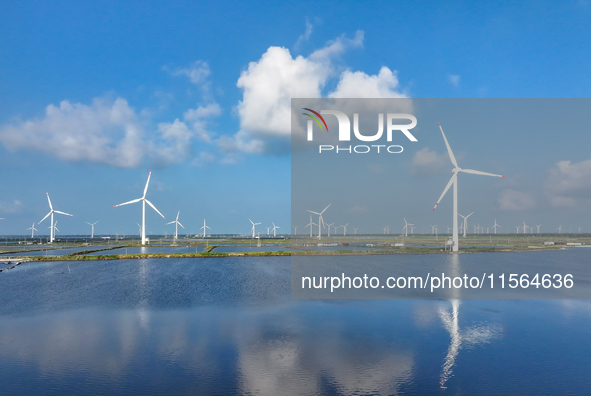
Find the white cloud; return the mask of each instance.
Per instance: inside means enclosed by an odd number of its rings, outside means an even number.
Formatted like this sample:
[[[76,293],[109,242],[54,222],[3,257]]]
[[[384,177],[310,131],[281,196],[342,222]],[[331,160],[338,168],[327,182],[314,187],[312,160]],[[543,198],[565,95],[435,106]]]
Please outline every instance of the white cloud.
[[[184,76],[188,77],[191,82],[195,84],[202,84],[211,73],[209,66],[206,62],[198,60],[193,63],[190,67],[186,68],[178,68],[170,73],[174,76]],[[167,69],[165,66],[165,70]]]
[[[236,85],[243,90],[243,98],[236,107],[240,120],[240,131],[231,137],[222,137],[218,141],[220,147],[224,152],[240,151],[251,153],[277,152],[288,147],[291,130],[291,98],[319,98],[328,80],[337,73],[336,58],[350,48],[363,46],[363,31],[358,31],[352,40],[342,36],[330,42],[324,47],[305,57],[301,56],[293,57],[287,48],[279,47],[270,47],[258,61],[250,63],[247,70],[243,71]],[[345,94],[349,97],[405,97],[397,91],[398,83],[395,72],[384,66],[377,75],[368,75],[362,72],[353,72],[346,70],[340,74],[337,89],[327,97],[340,97]]]
[[[206,129],[207,119],[220,113],[219,107],[216,103],[185,112],[185,119],[191,122],[191,128],[178,119],[171,123],[160,123],[155,127],[151,126],[130,107],[125,99],[119,98],[113,101],[97,98],[89,105],[62,101],[59,106],[48,105],[43,117],[0,127],[0,140],[10,151],[23,150],[36,150],[72,162],[86,161],[106,164],[119,167],[137,167],[145,160],[154,160],[164,165],[185,160],[190,156],[193,136],[197,135],[200,139],[208,141],[210,134]]]
[[[439,154],[434,151],[432,151],[428,148],[424,148],[416,152],[412,159],[411,175],[428,176],[436,174],[449,173],[452,167],[449,159],[446,154]]]
[[[589,197],[591,197],[591,159],[576,163],[571,163],[571,161],[560,161],[550,170],[546,180],[544,189],[552,205],[561,207],[568,206],[575,206],[580,203],[589,201]]]
[[[58,106],[48,105],[43,118],[21,122],[15,125],[4,126],[0,128],[0,140],[9,150],[30,149],[37,150],[70,161],[87,161],[104,163],[121,167],[138,166],[147,147],[142,138],[144,133],[143,128],[135,112],[124,99],[118,98],[113,102],[95,98],[91,106],[63,101]]]
[[[216,103],[210,103],[205,106],[199,106],[195,109],[189,109],[184,114],[185,121],[192,122],[193,131],[194,131],[198,138],[206,142],[210,143],[212,139],[213,134],[207,130],[208,119],[221,115],[221,107]]]
[[[306,20],[306,28],[304,34],[298,37],[298,38],[294,46],[296,49],[300,47],[303,43],[303,42],[308,41],[313,31],[313,24],[308,21],[310,20]]]
[[[460,77],[459,75],[455,75],[452,74],[448,75],[448,80],[454,87],[458,87],[458,86],[460,82]]]
[[[392,72],[389,68],[384,66],[380,70],[378,75],[369,75],[360,71],[352,72],[347,70],[342,73],[338,84],[336,90],[328,95],[330,98],[402,98],[407,97],[402,93],[398,92],[399,84],[396,75],[396,71]]]
[[[535,200],[532,194],[514,190],[510,189],[507,189],[501,192],[497,200],[499,204],[501,210],[515,211],[520,210],[525,210],[534,208],[536,204]]]

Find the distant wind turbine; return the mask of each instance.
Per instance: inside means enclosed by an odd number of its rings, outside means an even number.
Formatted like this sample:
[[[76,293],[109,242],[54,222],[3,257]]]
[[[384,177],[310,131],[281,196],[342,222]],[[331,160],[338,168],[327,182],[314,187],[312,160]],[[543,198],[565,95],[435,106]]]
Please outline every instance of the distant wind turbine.
[[[206,221],[204,218],[204,221],[203,226],[199,229],[201,230],[202,228],[203,232],[203,235],[202,235],[204,239],[206,236],[206,229],[212,229],[206,225]]]
[[[255,223],[251,220],[249,219],[250,223],[251,221],[252,227],[252,238],[255,238],[255,227],[256,225],[260,225],[262,223],[258,222],[260,223]]]
[[[331,226],[335,223],[330,223],[332,224],[325,224],[327,225],[328,233],[328,237],[330,237],[330,230]]]
[[[342,228],[343,226],[344,231],[343,235],[346,236],[346,232],[347,226],[350,224],[348,223],[345,225],[341,225]]]
[[[310,213],[310,223],[303,228],[307,228],[310,227],[310,238],[312,238],[312,227],[317,224],[313,223],[312,219],[312,215]]]
[[[458,212],[457,205],[458,207],[457,190],[457,177],[460,172],[466,173],[497,177],[505,177],[503,176],[470,169],[464,169],[460,168],[443,131],[441,125],[439,124],[440,129],[447,148],[448,154],[454,167],[452,171],[453,174],[443,192],[434,207],[433,212],[453,183],[453,244],[452,251],[457,252],[459,248],[458,227]]]
[[[300,226],[293,226],[294,230],[294,235],[297,235],[297,228]]]
[[[471,216],[474,212],[473,212],[466,216],[464,216],[458,213],[458,215],[464,219],[463,226],[464,231],[463,234],[463,238],[466,238],[467,220],[467,218]]]
[[[497,227],[501,227],[501,226],[497,224],[496,219],[495,217],[495,223],[493,227],[494,229],[494,233],[497,234]]]
[[[48,216],[52,216],[50,218],[51,227],[50,225],[50,243],[53,243],[55,235],[54,230],[53,214],[56,213],[73,217],[73,215],[64,212],[58,211],[53,209],[51,201],[48,192],[46,192],[47,197],[50,209],[50,212],[37,224],[39,224],[45,220]]]
[[[318,239],[321,239],[321,228],[324,224],[324,221],[322,215],[331,205],[333,203],[331,203],[320,212],[315,212],[310,210],[306,210],[309,212],[313,214],[315,214],[319,216],[318,231]]]
[[[140,198],[136,199],[120,204],[113,206],[117,207],[142,201],[142,218],[141,235],[141,239],[142,245],[146,245],[146,228],[145,211],[145,207],[146,203],[154,209],[159,215],[165,219],[165,216],[160,213],[157,209],[150,201],[146,199],[146,194],[148,189],[149,183],[151,176],[151,169],[144,189],[143,196]]]
[[[170,224],[175,224],[175,233],[174,240],[177,240],[178,238],[178,226],[180,225],[183,229],[185,228],[178,220],[180,213],[180,211],[178,211],[177,215],[176,220],[175,220],[165,224],[167,225]]]
[[[276,229],[280,228],[280,227],[275,225],[274,222],[272,222],[273,226],[273,237],[276,237]]]
[[[32,230],[32,233],[31,238],[34,238],[34,231],[39,231],[34,227],[35,223],[33,221],[32,227],[27,229],[28,230]]]
[[[537,234],[540,234],[540,228],[542,224],[538,225],[536,225],[537,229]]]
[[[101,220],[94,222],[96,223],[91,223],[87,222],[85,223],[91,225],[91,238],[94,238],[94,225],[98,223]]]
[[[404,232],[406,237],[408,236],[408,229],[409,225],[411,228],[414,224],[407,223],[406,219],[404,218],[403,217],[405,224],[405,226],[404,226],[402,231]]]

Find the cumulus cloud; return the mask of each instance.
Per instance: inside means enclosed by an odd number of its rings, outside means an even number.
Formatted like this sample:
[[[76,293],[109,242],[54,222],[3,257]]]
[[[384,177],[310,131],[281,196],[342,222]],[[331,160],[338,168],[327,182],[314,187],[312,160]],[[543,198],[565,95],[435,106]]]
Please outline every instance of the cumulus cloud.
[[[452,167],[449,158],[447,154],[439,154],[434,151],[432,151],[428,148],[424,148],[416,152],[412,159],[412,163],[411,174],[418,176],[427,176],[444,173],[449,173]]]
[[[139,164],[147,147],[143,140],[144,130],[135,112],[124,99],[118,98],[112,102],[96,98],[91,105],[62,101],[58,107],[53,105],[47,106],[44,117],[0,128],[0,140],[9,150],[30,149],[37,150],[70,161],[87,161],[104,163],[121,167],[131,167]]]
[[[512,211],[532,209],[536,206],[536,202],[532,194],[527,193],[511,189],[507,189],[501,192],[497,200],[499,204],[501,210],[505,210]]]
[[[362,72],[342,71],[339,75],[336,61],[340,55],[350,48],[361,47],[363,43],[363,31],[358,31],[354,38],[339,37],[307,57],[299,56],[293,57],[288,49],[281,47],[270,47],[258,61],[250,63],[237,82],[237,86],[243,90],[243,98],[236,107],[240,120],[240,130],[232,137],[225,136],[219,140],[220,147],[226,152],[241,151],[248,153],[276,152],[282,148],[288,147],[291,130],[291,98],[322,98],[322,91],[329,79],[338,76],[339,81],[334,92],[328,93],[327,97],[367,97],[382,98],[405,97],[397,90],[399,86],[395,71],[383,66],[378,75],[368,75]]]
[[[192,122],[192,129],[178,119],[171,123],[161,123],[150,129],[125,99],[118,98],[113,101],[97,98],[89,105],[62,101],[59,106],[51,105],[47,106],[44,116],[38,118],[0,127],[0,141],[11,151],[22,150],[36,150],[72,162],[86,161],[111,165],[119,167],[137,167],[145,160],[154,160],[163,165],[184,160],[190,155],[192,138],[195,134],[205,140],[210,135],[205,129],[206,118],[219,114],[219,106],[211,105],[187,111],[185,119]]]
[[[561,207],[568,206],[576,206],[584,201],[588,201],[591,194],[591,159],[576,163],[571,163],[571,161],[559,161],[549,172],[545,184],[544,190],[552,205]]]
[[[378,75],[369,75],[360,71],[352,72],[347,70],[341,74],[339,82],[335,91],[327,95],[332,98],[402,98],[407,97],[398,91],[399,83],[395,72],[391,71],[388,67],[383,66],[380,70]]]
[[[449,83],[456,87],[459,85],[460,81],[460,77],[461,76],[457,75],[450,74],[449,76],[448,74],[448,79]]]
[[[193,130],[198,138],[206,142],[211,143],[213,135],[207,128],[210,119],[221,114],[221,108],[216,102],[210,103],[204,106],[199,106],[195,109],[189,109],[184,114],[185,121],[192,123]]]

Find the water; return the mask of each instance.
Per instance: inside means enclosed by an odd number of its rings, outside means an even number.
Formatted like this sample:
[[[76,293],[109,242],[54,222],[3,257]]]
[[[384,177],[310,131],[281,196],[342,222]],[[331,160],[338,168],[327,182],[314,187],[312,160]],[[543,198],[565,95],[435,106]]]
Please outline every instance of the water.
[[[4,394],[67,394],[340,395],[438,395],[445,394],[488,395],[591,394],[591,301],[573,300],[290,300],[290,259],[286,257],[235,257],[223,258],[123,260],[83,262],[27,263],[0,274],[0,379]],[[523,260],[534,260],[538,254],[522,254]],[[409,261],[422,256],[407,256]]]

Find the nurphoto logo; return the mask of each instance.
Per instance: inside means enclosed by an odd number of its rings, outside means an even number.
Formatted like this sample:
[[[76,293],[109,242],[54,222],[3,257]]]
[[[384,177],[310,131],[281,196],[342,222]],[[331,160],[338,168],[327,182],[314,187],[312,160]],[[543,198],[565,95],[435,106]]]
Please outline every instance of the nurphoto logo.
[[[350,118],[343,112],[335,110],[321,110],[318,112],[309,108],[302,108],[311,113],[301,113],[310,118],[307,122],[307,141],[314,141],[314,121],[318,126],[319,130],[328,133],[329,131],[326,121],[322,115],[334,115],[338,123],[338,140],[341,142],[347,142],[351,141],[351,125]],[[386,113],[386,142],[392,142],[394,132],[398,131],[403,133],[411,142],[417,142],[416,138],[409,130],[414,128],[417,124],[417,118],[411,114],[401,113]],[[365,154],[374,151],[378,153],[384,152],[397,154],[403,152],[403,147],[399,145],[391,145],[381,144],[345,146],[323,144],[319,146],[319,153],[328,152],[332,152],[337,153],[341,152]],[[353,132],[356,139],[363,142],[376,142],[382,138],[384,133],[384,113],[378,113],[378,131],[372,135],[365,135],[360,132],[359,127],[359,113],[353,113]],[[395,123],[395,119],[398,123],[401,120],[407,120],[411,122],[404,124]]]

